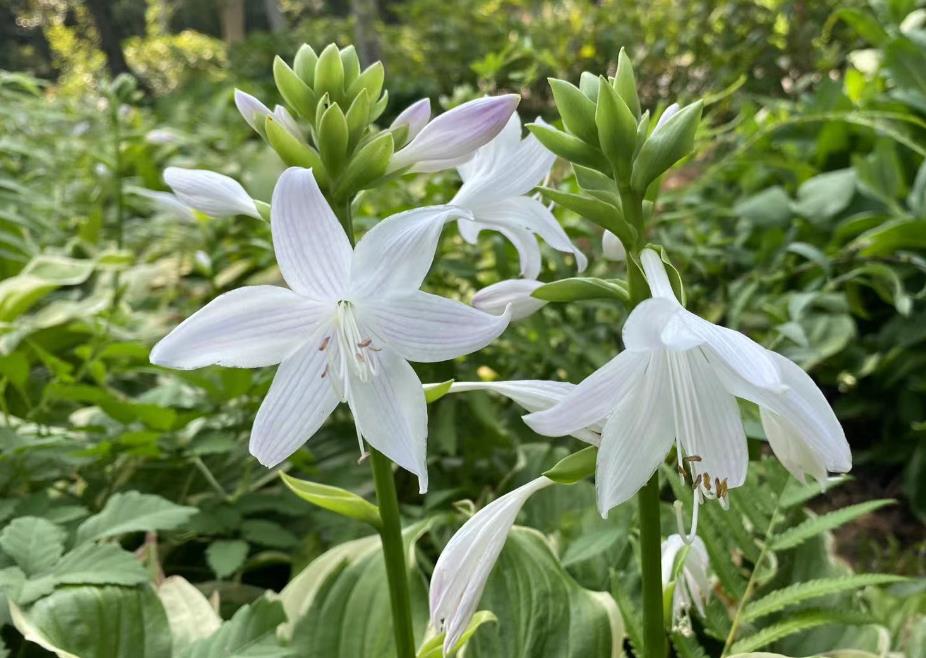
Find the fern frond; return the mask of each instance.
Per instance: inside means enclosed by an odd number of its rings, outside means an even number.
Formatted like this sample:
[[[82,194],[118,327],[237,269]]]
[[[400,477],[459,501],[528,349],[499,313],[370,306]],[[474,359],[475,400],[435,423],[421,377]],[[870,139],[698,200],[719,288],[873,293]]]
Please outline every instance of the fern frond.
[[[789,586],[772,592],[760,599],[754,601],[747,605],[742,613],[742,621],[754,620],[796,604],[815,598],[839,593],[870,586],[905,581],[904,577],[886,574],[860,574],[841,577],[827,578],[798,583]]]
[[[709,658],[708,655],[698,642],[696,637],[689,636],[685,636],[677,632],[673,632],[670,637],[673,647],[678,658]]]
[[[612,570],[611,581],[611,592],[617,604],[624,622],[625,631],[632,647],[635,655],[643,655],[641,652],[644,646],[643,641],[643,627],[642,616],[636,605],[629,597],[626,590],[620,581],[620,574]]]
[[[780,500],[780,505],[782,509],[790,509],[815,497],[824,491],[819,482],[814,481],[801,485],[798,481],[793,480],[786,489]],[[825,491],[829,491],[851,480],[851,476],[842,476],[830,478],[825,487]]]
[[[854,611],[812,609],[798,612],[782,621],[761,629],[751,636],[741,639],[732,646],[728,653],[732,655],[751,652],[796,633],[829,624],[858,625],[872,623],[872,616]]]
[[[775,537],[771,544],[771,550],[778,551],[796,547],[808,539],[823,532],[833,529],[880,508],[894,503],[895,501],[888,499],[881,499],[861,503],[842,508],[832,512],[811,518],[789,529]]]

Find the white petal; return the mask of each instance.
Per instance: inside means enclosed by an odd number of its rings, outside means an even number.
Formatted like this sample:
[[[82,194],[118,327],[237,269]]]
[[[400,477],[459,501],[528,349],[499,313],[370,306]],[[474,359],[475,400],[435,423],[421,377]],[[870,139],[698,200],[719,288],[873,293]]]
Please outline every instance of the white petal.
[[[602,247],[603,255],[606,259],[617,262],[622,262],[626,260],[626,250],[622,242],[618,239],[616,235],[609,231],[605,230],[602,239]]]
[[[673,116],[679,111],[680,105],[676,102],[668,106],[661,115],[656,125],[653,130],[653,134],[658,130]]]
[[[427,415],[426,403],[421,382],[411,366],[397,354],[387,348],[378,353],[378,374],[365,383],[354,377],[351,383],[349,404],[360,434],[374,447],[395,463],[418,476],[420,493],[426,493],[428,485],[428,480],[426,459]]]
[[[431,266],[444,225],[450,220],[467,216],[467,210],[445,205],[424,207],[393,215],[378,223],[363,236],[356,247],[351,266],[351,297],[363,298],[374,294],[378,296],[388,292],[410,292],[418,289]]]
[[[677,300],[668,277],[664,264],[660,255],[652,249],[646,249],[641,252],[640,258],[651,293],[654,298],[661,298]]]
[[[286,108],[281,105],[276,105],[273,114],[274,119],[296,139],[301,142],[305,142],[305,138],[298,124]]]
[[[700,456],[700,461],[690,463],[696,475],[706,473],[712,482],[726,480],[729,489],[744,483],[748,462],[747,443],[738,406],[733,396],[725,389],[702,353],[696,350],[685,352],[665,352],[670,378],[675,433],[686,456]]]
[[[181,201],[193,208],[208,215],[217,217],[241,214],[260,219],[260,215],[253,200],[238,182],[226,176],[211,171],[168,167],[164,172],[164,179]]]
[[[234,367],[258,367],[277,364],[298,349],[310,336],[319,322],[325,321],[333,309],[300,297],[286,288],[274,286],[251,286],[230,291],[217,297],[178,326],[151,349],[151,363],[179,369],[192,369],[215,364]]]
[[[174,215],[179,218],[190,221],[196,221],[196,216],[193,209],[183,202],[174,194],[168,192],[156,191],[141,188],[132,190],[135,194],[150,199],[160,209]]]
[[[580,383],[560,402],[548,410],[537,412],[527,415],[523,419],[535,432],[548,436],[564,436],[592,426],[603,421],[634,388],[640,385],[644,370],[649,362],[649,355],[635,352],[623,351]]]
[[[661,544],[661,575],[662,583],[664,588],[671,582],[675,566],[676,558],[679,552],[685,544],[681,536],[677,534],[670,534]]]
[[[371,297],[356,305],[361,321],[384,344],[392,348],[405,359],[416,362],[434,362],[447,360],[479,350],[503,332],[510,321],[510,310],[498,316],[484,312],[459,302],[420,291],[415,291],[404,295],[378,298]]]
[[[556,157],[531,135],[521,141],[521,124],[517,113],[513,113],[504,130],[488,144],[478,150],[472,158],[458,168],[464,182],[451,203],[471,207],[475,207],[527,194],[548,176]]]
[[[649,360],[641,379],[616,407],[603,428],[597,459],[596,482],[598,508],[603,517],[613,507],[631,498],[648,481],[668,452],[672,444],[674,434],[667,367],[664,353],[654,353]]]
[[[445,629],[444,654],[449,655],[450,650],[457,644],[475,612],[489,576],[504,546],[508,533],[524,503],[534,493],[554,483],[549,478],[540,477],[495,500],[471,517],[455,534],[442,552],[435,566],[429,589],[429,603],[431,622],[436,629]]]
[[[578,271],[583,272],[587,265],[587,258],[570,241],[565,231],[550,210],[539,201],[533,198],[521,196],[509,198],[489,204],[475,206],[473,210],[475,219],[489,228],[510,228],[526,230],[536,234],[556,250],[574,254]]]
[[[338,400],[328,379],[322,376],[327,365],[327,354],[313,342],[306,344],[292,356],[284,360],[278,369],[268,393],[257,413],[251,433],[249,450],[264,466],[273,467],[286,459],[314,435],[337,405]]]
[[[790,473],[802,483],[806,483],[806,474],[822,483],[826,483],[827,475],[826,461],[820,456],[803,440],[799,431],[788,420],[762,407],[760,411],[761,422],[771,448],[775,455]]]
[[[351,261],[352,249],[344,231],[320,190],[310,169],[291,167],[280,176],[273,193],[271,209],[271,229],[275,254],[283,277],[296,292],[318,300],[337,300],[343,298],[346,293]]]
[[[622,339],[627,350],[641,352],[659,350],[667,347],[661,336],[665,328],[681,308],[677,302],[665,298],[653,297],[643,301],[636,306],[626,319],[622,331]],[[694,340],[683,349],[689,349],[698,345],[700,341]],[[674,349],[681,349],[681,342],[677,340],[671,343]]]
[[[544,285],[542,282],[530,279],[511,279],[497,282],[478,291],[472,298],[472,304],[475,308],[497,315],[504,313],[510,306],[511,321],[519,320],[529,316],[547,304],[546,301],[532,297],[531,292]]]
[[[541,251],[533,233],[524,229],[511,226],[505,227],[496,226],[492,227],[479,223],[482,228],[493,228],[506,237],[513,245],[519,256],[520,273],[523,278],[534,279],[540,274],[542,266]]]
[[[271,111],[257,98],[238,89],[235,89],[234,96],[235,105],[242,116],[252,129],[262,135],[264,134],[264,122],[267,116],[271,116]]]
[[[408,125],[407,141],[414,139],[428,122],[431,115],[430,98],[423,98],[409,106],[398,115],[390,126],[391,129],[395,129],[403,125]]]
[[[427,124],[410,143],[394,155],[390,167],[391,171],[411,167],[413,171],[435,171],[430,165],[434,162],[448,162],[462,158],[469,158],[476,149],[488,142],[500,132],[517,106],[520,99],[518,95],[504,95],[473,100],[440,115]]]

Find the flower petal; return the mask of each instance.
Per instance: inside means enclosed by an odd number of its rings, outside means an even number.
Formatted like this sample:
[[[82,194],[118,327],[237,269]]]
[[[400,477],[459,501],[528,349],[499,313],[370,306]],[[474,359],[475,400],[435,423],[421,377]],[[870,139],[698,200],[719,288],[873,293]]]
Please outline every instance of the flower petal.
[[[431,623],[434,627],[445,631],[444,654],[449,655],[467,627],[476,609],[490,574],[504,546],[508,534],[521,508],[531,495],[554,483],[546,477],[539,477],[493,501],[470,518],[454,535],[442,552],[435,566],[429,589],[429,603]]]
[[[582,272],[587,266],[587,258],[570,241],[564,230],[550,210],[536,199],[522,196],[510,198],[484,205],[475,206],[473,210],[475,219],[489,228],[509,228],[529,231],[537,235],[555,249],[563,252],[575,254],[578,271]]]
[[[663,298],[677,301],[666,271],[665,266],[660,255],[655,251],[651,249],[644,249],[640,255],[641,262],[651,293],[654,298]]]
[[[444,225],[453,218],[468,217],[467,211],[456,207],[443,205],[424,207],[392,215],[377,224],[365,234],[357,244],[351,265],[351,298],[363,298],[373,295],[380,296],[388,292],[410,292],[419,289],[432,263]]]
[[[256,132],[262,135],[264,134],[264,122],[267,116],[271,116],[271,112],[268,107],[255,97],[238,89],[235,89],[234,96],[235,104],[241,115],[252,129]]]
[[[760,408],[760,418],[771,449],[777,458],[794,477],[802,483],[806,483],[806,475],[810,475],[820,483],[825,483],[827,476],[826,460],[816,453],[802,438],[800,433],[793,424],[781,416],[764,408]]]
[[[653,134],[657,131],[673,116],[681,109],[679,103],[675,102],[667,107],[660,116],[653,130]]]
[[[519,256],[520,273],[523,278],[534,279],[539,276],[542,265],[542,258],[540,249],[535,236],[532,232],[512,226],[504,227],[494,226],[493,228],[479,222],[480,227],[487,228],[492,228],[506,237],[513,245]]]
[[[280,105],[276,105],[273,114],[274,119],[290,134],[300,142],[304,142],[305,138],[298,124],[289,112],[286,107]]]
[[[394,155],[389,170],[394,171],[408,167],[413,171],[435,171],[432,165],[436,162],[450,162],[463,158],[468,159],[476,149],[490,141],[502,130],[520,100],[520,96],[510,95],[482,98],[467,102],[440,115],[428,123],[410,143]]]
[[[158,208],[175,216],[181,219],[189,221],[196,221],[196,216],[194,210],[184,203],[174,194],[169,192],[157,191],[142,188],[138,188],[131,191],[140,196],[150,199]]]
[[[366,299],[357,309],[363,324],[386,345],[393,349],[404,358],[416,362],[434,362],[447,360],[479,350],[503,332],[510,321],[510,309],[498,316],[484,312],[459,302],[420,291],[415,291],[405,295]]]
[[[321,192],[310,169],[291,167],[281,175],[273,192],[271,211],[271,229],[275,253],[283,278],[296,292],[318,300],[340,300],[346,293],[351,261],[352,248],[344,231]]]
[[[549,409],[524,416],[523,420],[537,433],[548,436],[564,436],[595,425],[609,416],[618,404],[638,386],[649,361],[649,354],[623,351],[580,383],[557,404]]]
[[[597,458],[596,485],[599,512],[605,517],[611,508],[629,499],[648,481],[668,452],[674,437],[667,366],[664,353],[657,352],[647,359],[647,365],[642,377],[620,401],[604,425]]]
[[[299,296],[285,288],[274,286],[251,286],[237,289],[220,295],[183,322],[155,345],[150,354],[151,363],[181,369],[192,369],[214,364],[235,367],[258,367],[277,364],[290,355],[306,341],[314,330],[331,312],[330,308]]]
[[[397,116],[391,125],[389,129],[396,129],[403,125],[408,125],[407,141],[414,139],[428,122],[431,115],[430,98],[423,98],[410,105]]]
[[[699,476],[706,472],[712,482],[718,479],[726,482],[729,488],[740,486],[744,482],[748,464],[747,442],[738,406],[733,396],[727,392],[702,353],[697,350],[685,352],[665,352],[670,377],[671,399],[676,436],[686,456],[699,456],[701,461],[691,462],[692,469]]]
[[[622,242],[611,231],[605,230],[602,239],[602,247],[603,255],[606,259],[617,262],[622,262],[626,260],[626,250]]]
[[[546,301],[532,297],[531,292],[544,285],[542,282],[530,279],[511,279],[497,282],[478,291],[473,297],[471,302],[474,307],[483,311],[497,315],[502,314],[510,307],[512,321],[520,320],[529,316],[547,304]]]
[[[337,405],[338,399],[328,379],[323,376],[327,363],[327,354],[314,343],[306,343],[301,349],[281,363],[266,397],[258,410],[251,433],[249,451],[264,465],[272,468],[286,459],[314,435]]]
[[[664,329],[680,308],[676,301],[654,297],[643,301],[636,306],[626,319],[622,331],[622,338],[626,349],[630,351],[643,352],[663,349],[667,348],[661,337]],[[688,348],[698,345],[697,341],[688,346]]]
[[[408,362],[388,348],[378,353],[378,373],[366,383],[352,376],[348,401],[358,429],[362,437],[396,464],[418,476],[420,493],[426,493],[428,485],[426,454],[427,426],[427,413],[425,397],[420,380]]]
[[[189,206],[205,214],[218,217],[242,214],[260,219],[260,215],[254,201],[237,181],[221,174],[205,170],[187,169],[176,167],[169,167],[163,172],[164,179],[180,200]]]

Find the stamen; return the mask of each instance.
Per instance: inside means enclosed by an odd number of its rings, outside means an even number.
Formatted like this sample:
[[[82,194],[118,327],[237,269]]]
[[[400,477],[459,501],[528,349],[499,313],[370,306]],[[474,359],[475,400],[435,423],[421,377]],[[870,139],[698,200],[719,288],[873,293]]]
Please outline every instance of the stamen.
[[[370,346],[372,342],[372,338],[368,338],[357,344],[358,348],[365,348]]]
[[[711,480],[709,474],[705,472],[702,477],[703,485],[708,492],[711,491]]]
[[[702,457],[698,455],[689,455],[684,458],[685,463],[686,462],[700,462],[702,461]]]
[[[331,338],[329,334],[329,336],[325,336],[320,345],[319,350],[320,351],[324,351],[328,348],[330,341]]]

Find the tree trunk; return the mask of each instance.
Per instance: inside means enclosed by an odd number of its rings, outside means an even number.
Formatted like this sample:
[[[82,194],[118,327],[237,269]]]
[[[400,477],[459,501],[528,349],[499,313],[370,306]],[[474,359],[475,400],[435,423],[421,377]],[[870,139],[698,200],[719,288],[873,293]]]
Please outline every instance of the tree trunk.
[[[100,46],[105,56],[108,70],[113,79],[123,73],[132,73],[124,55],[121,44],[121,34],[113,18],[111,3],[107,0],[84,0],[91,15],[100,39]]]
[[[376,0],[350,0],[351,12],[355,21],[355,43],[361,63],[366,66],[380,59],[380,46],[375,24],[378,18],[378,6]]]
[[[243,41],[245,36],[245,7],[244,0],[220,0],[220,18],[221,22],[223,39],[227,45],[232,45]]]
[[[286,21],[281,11],[278,0],[264,0],[265,11],[271,32],[278,33],[283,32],[286,28]]]

